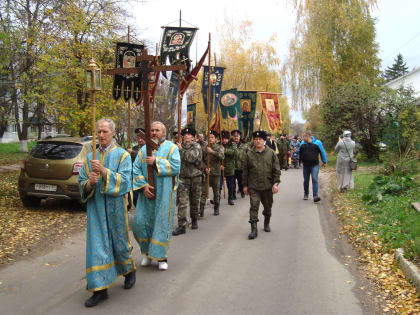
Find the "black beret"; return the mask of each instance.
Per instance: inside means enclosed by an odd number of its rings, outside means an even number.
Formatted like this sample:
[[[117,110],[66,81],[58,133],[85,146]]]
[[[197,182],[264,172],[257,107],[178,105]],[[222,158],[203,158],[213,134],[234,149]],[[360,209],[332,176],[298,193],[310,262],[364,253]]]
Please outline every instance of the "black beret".
[[[229,131],[224,130],[223,132],[222,130],[222,138],[225,139],[230,139],[230,135]]]
[[[231,135],[234,135],[235,133],[239,133],[239,135],[241,135],[241,131],[237,129],[236,130],[232,130],[231,133]]]
[[[267,134],[266,136],[266,132],[264,131],[256,131],[254,132],[253,133],[253,138],[254,138],[258,137],[264,139],[265,141]]]
[[[211,129],[210,134],[211,134],[215,136],[217,139],[219,136],[219,135],[216,131],[212,130]]]
[[[186,128],[181,131],[181,135],[183,136],[188,133],[189,134],[193,136],[197,135],[196,134],[196,130],[192,128]]]
[[[145,129],[143,128],[136,128],[134,131],[136,134],[140,132],[141,130],[144,134],[145,133]]]

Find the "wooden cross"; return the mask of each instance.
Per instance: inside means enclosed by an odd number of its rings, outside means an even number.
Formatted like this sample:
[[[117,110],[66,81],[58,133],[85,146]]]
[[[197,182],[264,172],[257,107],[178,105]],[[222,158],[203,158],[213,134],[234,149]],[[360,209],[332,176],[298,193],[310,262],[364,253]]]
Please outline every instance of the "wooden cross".
[[[151,138],[151,129],[149,95],[149,72],[178,71],[186,70],[186,65],[181,64],[179,65],[169,65],[171,66],[160,65],[152,66],[151,63],[157,56],[149,55],[146,49],[144,49],[141,55],[136,57],[136,61],[141,63],[140,67],[132,68],[119,68],[106,70],[104,73],[110,75],[119,75],[133,73],[140,73],[142,80],[142,89],[143,93],[142,97],[142,101],[144,109],[145,130],[146,136],[146,146],[147,156],[152,156],[152,150],[155,145]],[[154,188],[153,167],[148,164],[148,184]],[[153,192],[156,196],[156,191]]]

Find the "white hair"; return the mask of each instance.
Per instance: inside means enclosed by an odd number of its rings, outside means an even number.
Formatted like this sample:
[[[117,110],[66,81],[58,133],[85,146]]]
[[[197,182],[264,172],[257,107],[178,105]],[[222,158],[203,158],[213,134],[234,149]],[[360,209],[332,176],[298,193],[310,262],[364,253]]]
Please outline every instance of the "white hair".
[[[166,136],[166,127],[162,122],[158,121],[153,121],[151,125],[156,125],[154,124],[159,125],[162,127],[163,132],[163,136]]]
[[[104,123],[108,123],[109,124],[109,128],[110,128],[112,132],[115,132],[115,124],[113,120],[108,118],[102,118],[97,121],[96,126],[98,128],[100,124]]]

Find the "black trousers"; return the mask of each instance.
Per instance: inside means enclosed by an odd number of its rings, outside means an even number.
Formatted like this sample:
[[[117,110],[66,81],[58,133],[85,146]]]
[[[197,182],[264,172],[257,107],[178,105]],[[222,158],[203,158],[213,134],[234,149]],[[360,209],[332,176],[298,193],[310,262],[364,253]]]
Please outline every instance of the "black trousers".
[[[235,188],[234,188],[236,192],[236,180],[237,182],[239,191],[242,195],[243,191],[242,178],[243,171],[241,170],[235,170],[234,180]]]
[[[232,199],[235,193],[235,176],[233,175],[231,176],[226,176],[226,182],[228,190],[228,196],[231,200]]]

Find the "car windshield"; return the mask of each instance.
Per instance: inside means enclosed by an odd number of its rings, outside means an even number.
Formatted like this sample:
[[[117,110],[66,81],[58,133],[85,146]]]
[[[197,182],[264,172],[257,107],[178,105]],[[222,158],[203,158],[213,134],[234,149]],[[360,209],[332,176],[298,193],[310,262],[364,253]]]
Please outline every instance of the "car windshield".
[[[82,149],[82,144],[69,143],[49,142],[39,142],[34,147],[31,152],[31,156],[36,158],[47,159],[52,159],[56,160],[69,159],[76,157],[80,153]]]

